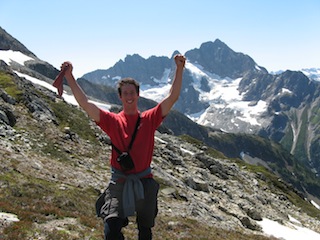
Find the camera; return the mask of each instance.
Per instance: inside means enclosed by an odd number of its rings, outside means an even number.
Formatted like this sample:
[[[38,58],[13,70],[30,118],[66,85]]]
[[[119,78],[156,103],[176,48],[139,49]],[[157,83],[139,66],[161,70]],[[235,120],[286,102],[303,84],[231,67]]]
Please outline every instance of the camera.
[[[134,168],[134,164],[132,159],[128,152],[122,152],[117,159],[117,160],[121,167],[123,171],[128,171],[133,169]]]

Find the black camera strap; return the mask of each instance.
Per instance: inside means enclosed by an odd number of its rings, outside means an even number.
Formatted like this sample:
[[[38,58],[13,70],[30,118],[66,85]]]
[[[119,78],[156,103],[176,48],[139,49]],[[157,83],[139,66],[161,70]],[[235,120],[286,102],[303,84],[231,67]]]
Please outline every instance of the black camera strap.
[[[136,136],[137,132],[141,117],[140,118],[140,114],[139,114],[136,124],[135,129],[134,131],[129,145],[128,148],[127,152],[129,152],[130,151]],[[122,153],[111,141],[112,148],[113,147],[119,155]]]

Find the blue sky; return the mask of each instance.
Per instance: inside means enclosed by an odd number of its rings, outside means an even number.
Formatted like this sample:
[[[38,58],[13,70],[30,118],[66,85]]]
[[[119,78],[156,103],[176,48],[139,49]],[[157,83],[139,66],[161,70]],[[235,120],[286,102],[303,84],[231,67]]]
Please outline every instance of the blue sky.
[[[126,55],[136,53],[147,59],[150,55],[171,57],[172,53],[177,50],[184,54],[188,50],[199,48],[203,42],[212,41],[218,38],[235,51],[244,53],[252,57],[258,65],[266,67],[268,71],[285,70],[299,70],[303,68],[315,67],[320,68],[320,0],[314,0],[211,0],[164,0],[160,1],[132,0],[91,0],[61,0],[0,0],[0,26],[17,39],[41,59],[50,63],[59,68],[61,63],[65,60],[73,61],[75,77],[79,77],[88,72],[98,69],[106,69],[112,66],[120,59],[124,59]]]

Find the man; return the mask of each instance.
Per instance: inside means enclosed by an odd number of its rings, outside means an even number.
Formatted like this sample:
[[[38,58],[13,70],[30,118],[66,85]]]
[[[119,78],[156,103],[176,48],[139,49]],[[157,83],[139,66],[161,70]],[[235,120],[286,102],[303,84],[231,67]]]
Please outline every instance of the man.
[[[112,170],[112,178],[102,198],[103,202],[97,210],[97,214],[104,219],[105,232],[105,240],[124,239],[120,229],[128,224],[127,217],[133,215],[135,211],[140,240],[148,239],[152,239],[152,233],[151,229],[154,225],[155,218],[157,214],[157,197],[159,186],[157,182],[153,179],[150,166],[151,164],[154,146],[154,133],[179,97],[182,83],[182,77],[186,59],[183,55],[178,54],[174,56],[176,67],[175,76],[169,94],[158,105],[151,109],[140,113],[138,109],[139,89],[139,85],[134,79],[130,78],[122,79],[118,85],[118,92],[123,106],[123,110],[117,114],[100,109],[94,104],[90,102],[76,81],[72,73],[73,67],[70,62],[65,62],[61,65],[61,69],[65,71],[65,76],[72,91],[78,103],[97,124],[110,137],[113,147],[110,161]],[[122,152],[129,152],[131,163],[135,166],[131,169],[123,169],[122,162],[118,158]],[[134,143],[131,142],[134,134]]]

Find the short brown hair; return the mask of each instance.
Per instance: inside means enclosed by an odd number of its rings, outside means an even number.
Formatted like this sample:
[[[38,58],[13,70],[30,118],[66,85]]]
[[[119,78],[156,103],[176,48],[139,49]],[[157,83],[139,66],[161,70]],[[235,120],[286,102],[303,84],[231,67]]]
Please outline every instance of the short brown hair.
[[[121,87],[125,85],[126,84],[131,84],[135,86],[137,94],[139,94],[140,85],[135,79],[131,78],[127,77],[129,78],[124,78],[119,81],[117,86],[119,95],[121,96]]]

